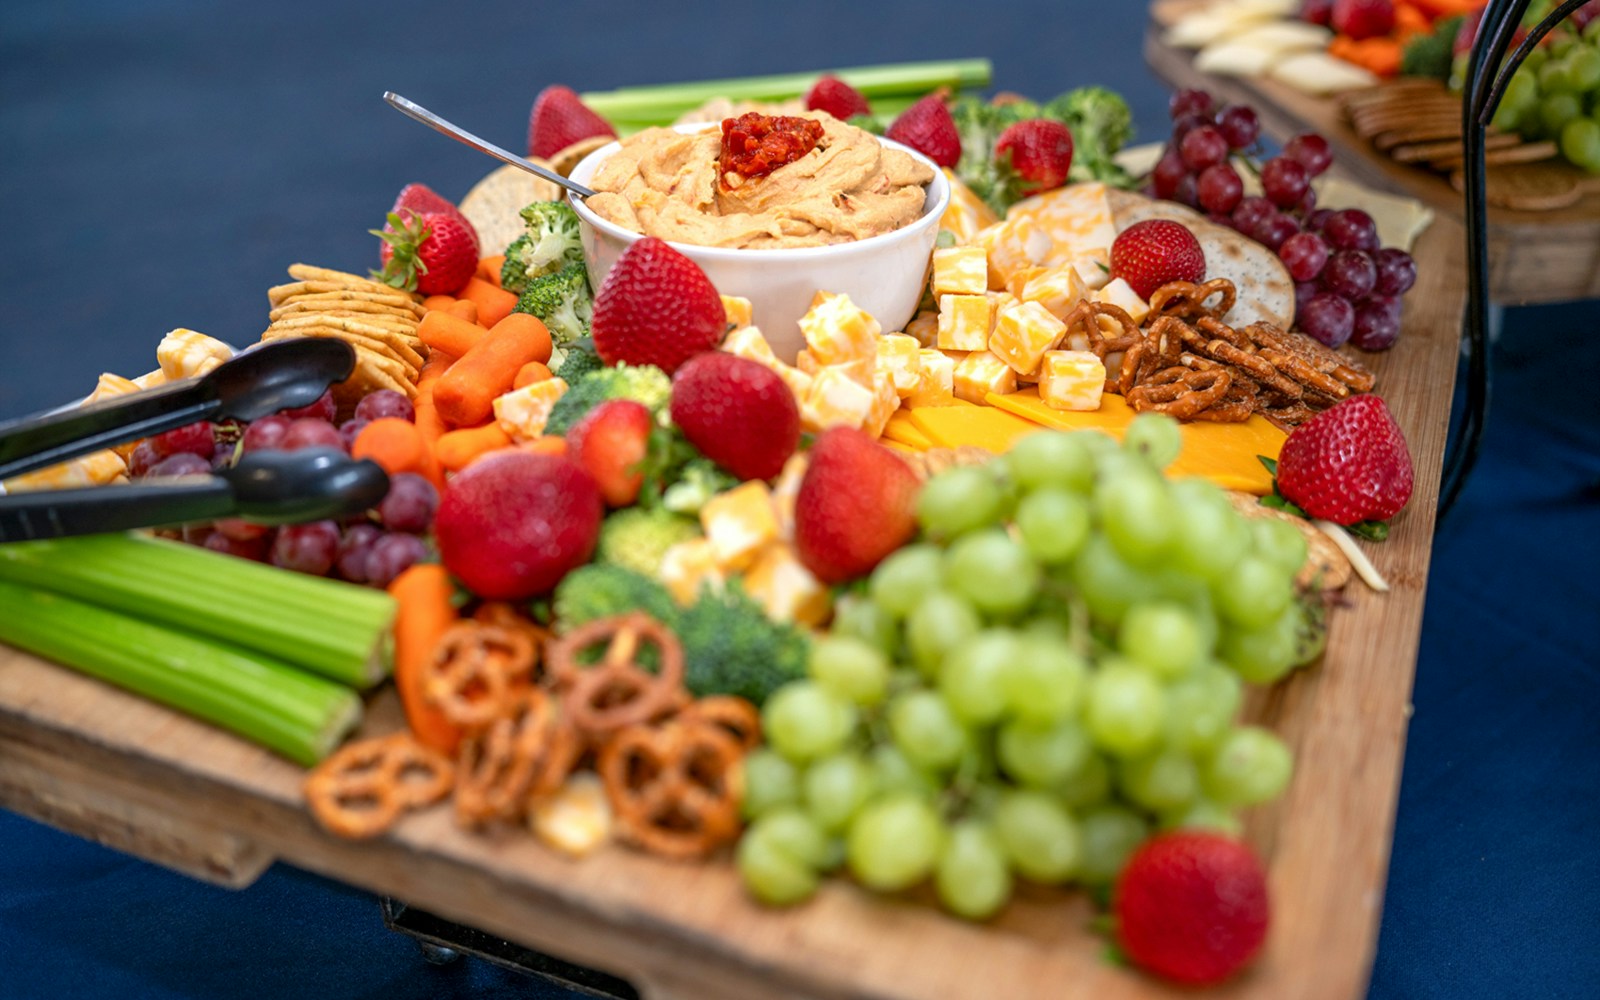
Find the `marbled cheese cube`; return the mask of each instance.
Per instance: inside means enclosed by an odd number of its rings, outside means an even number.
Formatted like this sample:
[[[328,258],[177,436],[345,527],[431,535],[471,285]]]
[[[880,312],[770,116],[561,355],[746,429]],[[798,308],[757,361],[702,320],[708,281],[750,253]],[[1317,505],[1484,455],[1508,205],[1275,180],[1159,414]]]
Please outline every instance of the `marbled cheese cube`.
[[[776,543],[765,548],[743,579],[744,589],[774,621],[820,626],[831,611],[830,591],[801,562],[792,547],[783,543]]]
[[[157,346],[157,358],[161,371],[167,379],[172,380],[194,377],[207,373],[232,357],[234,352],[226,343],[193,330],[179,328],[168,333]]]
[[[86,404],[91,403],[140,391],[139,385],[134,381],[112,373],[102,373],[99,377],[96,387],[82,402]]]
[[[817,432],[835,426],[861,427],[871,410],[874,396],[872,389],[857,380],[841,366],[831,366],[821,370],[814,379],[811,389],[801,407],[802,426],[806,431]]]
[[[900,405],[900,397],[892,377],[888,373],[879,372],[875,375],[873,391],[874,396],[872,405],[862,427],[865,432],[874,437],[880,437],[890,418]]]
[[[1107,373],[1104,365],[1096,355],[1088,351],[1055,350],[1045,353],[1041,366],[1038,385],[1039,397],[1048,405],[1059,410],[1094,411],[1100,408]]]
[[[795,506],[800,486],[810,460],[806,453],[797,451],[787,461],[774,483],[772,493],[779,523],[780,537],[786,541],[792,541],[794,536]]]
[[[528,818],[531,829],[544,844],[574,857],[582,857],[610,841],[613,824],[613,813],[608,795],[599,777],[593,771],[578,771],[567,778],[563,785],[552,794],[540,797],[530,804]]]
[[[4,481],[3,485],[7,493],[16,493],[106,485],[126,478],[127,465],[123,458],[114,451],[108,449],[91,453],[69,461],[20,475]]]
[[[989,351],[1003,360],[1018,374],[1026,375],[1035,371],[1046,352],[1054,349],[1066,335],[1066,325],[1038,302],[1022,302],[1003,307],[997,315],[994,331],[990,338]]]
[[[688,606],[696,600],[704,587],[708,586],[719,592],[726,583],[726,576],[719,567],[713,547],[709,539],[702,537],[676,543],[668,548],[663,555],[658,575],[661,582],[680,605]]]
[[[1078,254],[1071,262],[1071,266],[1076,270],[1086,289],[1092,291],[1102,289],[1110,280],[1108,250],[1097,250]]]
[[[721,350],[739,357],[754,361],[770,368],[781,364],[759,327],[746,325],[735,329],[728,334],[721,346]]]
[[[785,365],[779,362],[780,367],[775,370],[779,375],[796,399],[797,403],[805,399],[809,393],[814,381],[813,376],[793,366]]]
[[[820,364],[829,365],[859,360],[872,360],[875,356],[875,341],[881,329],[877,320],[854,304],[847,295],[819,291],[813,300],[812,306],[799,322],[803,335],[810,350]]]
[[[1058,319],[1064,319],[1078,303],[1092,294],[1074,265],[1061,265],[1056,267],[1035,271],[1023,286],[1018,296],[1021,301],[1038,303]]]
[[[977,351],[986,349],[992,322],[992,303],[988,296],[976,295],[941,295],[936,346],[945,350]]]
[[[886,373],[890,376],[899,395],[907,395],[915,388],[920,371],[920,347],[915,338],[904,334],[886,334],[878,339],[877,373]]]
[[[976,234],[984,228],[997,222],[998,218],[992,208],[962,182],[950,168],[941,168],[949,183],[950,197],[948,205],[940,220],[940,228],[951,232],[958,244],[972,243]]]
[[[1135,324],[1141,324],[1150,311],[1147,303],[1121,277],[1112,280],[1094,294],[1097,301],[1117,305],[1128,313]]]
[[[906,325],[905,334],[913,337],[922,348],[932,348],[936,346],[939,322],[938,313],[933,311],[921,311]]]
[[[140,389],[147,389],[166,384],[169,380],[165,372],[158,368],[133,379],[134,384]]]
[[[724,308],[727,323],[736,330],[751,326],[753,321],[752,314],[752,305],[749,299],[735,296],[719,295]]]
[[[989,393],[1005,395],[1016,391],[1015,373],[1011,366],[991,352],[985,350],[972,352],[956,364],[952,374],[953,390],[955,397],[977,404],[984,404]]]
[[[1054,243],[1048,232],[1038,226],[1031,216],[1021,214],[991,226],[979,232],[974,242],[986,249],[989,268],[988,284],[991,289],[1004,289],[1016,272],[1029,268],[1048,264],[1054,253]]]
[[[988,271],[987,252],[980,246],[956,246],[948,248],[934,249],[932,256],[932,290],[935,297],[950,294],[982,294],[988,287]]]
[[[957,359],[937,349],[923,349],[920,353],[920,365],[918,385],[905,399],[906,405],[910,407],[948,405],[953,401],[953,374]]]
[[[814,353],[808,349],[802,348],[797,352],[796,367],[800,372],[813,377],[820,373],[824,365],[819,361]]]
[[[700,520],[710,545],[716,566],[727,573],[747,568],[762,548],[779,537],[779,528],[776,511],[769,488],[763,481],[752,480],[712,498],[700,510]]]
[[[503,430],[515,441],[526,441],[542,435],[554,405],[568,389],[568,384],[560,377],[552,377],[503,394],[492,401],[495,418]]]

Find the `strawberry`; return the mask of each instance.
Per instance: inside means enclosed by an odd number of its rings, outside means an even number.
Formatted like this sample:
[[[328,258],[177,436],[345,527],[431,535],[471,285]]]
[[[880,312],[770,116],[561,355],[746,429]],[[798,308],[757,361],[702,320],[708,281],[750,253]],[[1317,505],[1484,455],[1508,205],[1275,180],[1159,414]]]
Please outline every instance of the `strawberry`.
[[[1280,493],[1312,516],[1348,526],[1364,520],[1386,520],[1400,511],[1410,499],[1413,487],[1412,461],[1403,434],[1380,397],[1369,394],[1351,396],[1295,428],[1283,444],[1278,461],[1277,482]]]
[[[915,529],[914,505],[920,481],[904,460],[860,430],[837,426],[819,436],[809,454],[809,462],[795,499],[795,544],[800,561],[825,583],[839,583],[864,575],[913,536]]]
[[[1331,25],[1335,31],[1356,40],[1388,35],[1394,30],[1395,14],[1392,0],[1334,0],[1330,18]]]
[[[919,100],[899,115],[886,131],[886,137],[918,151],[942,167],[954,167],[960,158],[962,150],[959,136],[953,119],[940,94],[935,92]]]
[[[595,136],[616,137],[616,131],[606,120],[583,104],[574,90],[561,85],[550,85],[540,92],[533,105],[530,115],[527,144],[529,155],[547,159],[576,142]]]
[[[800,430],[799,411],[792,393],[777,373],[759,363],[719,351],[707,351],[686,361],[674,375],[671,402],[671,417],[692,444],[713,461],[741,479],[770,479],[777,476],[798,445]]]
[[[1119,875],[1112,897],[1120,945],[1129,959],[1157,974],[1185,984],[1201,985],[1219,982],[1240,969],[1258,952],[1265,939],[1270,917],[1265,876],[1258,860],[1244,843],[1216,833],[1181,830],[1155,836],[1139,847]]]
[[[636,400],[614,399],[600,403],[569,429],[566,436],[572,455],[594,480],[607,504],[614,508],[630,505],[636,500],[643,482],[642,466],[649,450],[649,440],[654,424],[650,410]]]
[[[406,209],[425,215],[440,213],[451,215],[457,218],[473,232],[474,240],[481,244],[475,229],[454,203],[439,195],[424,184],[413,182],[402,189],[390,211],[397,212]]]
[[[452,294],[461,290],[478,268],[479,248],[476,232],[457,212],[422,213],[403,208],[388,214],[385,229],[369,231],[381,238],[380,255],[383,267],[372,274],[378,280],[425,295]]]
[[[1326,27],[1330,24],[1333,0],[1302,0],[1299,16],[1300,19],[1308,23]]]
[[[850,85],[834,76],[821,76],[804,97],[804,105],[807,110],[824,111],[841,121],[846,121],[853,116],[870,114],[870,107],[867,98]]]
[[[726,330],[726,311],[716,290],[699,266],[658,238],[647,237],[637,240],[618,257],[595,296],[591,326],[596,351],[605,364],[654,364],[670,374],[693,355],[715,348]]]
[[[1195,236],[1188,228],[1177,222],[1163,219],[1149,219],[1130,226],[1116,237],[1110,253],[1110,273],[1113,278],[1123,278],[1141,298],[1148,300],[1157,288],[1172,281],[1200,282],[1204,280],[1207,265],[1204,252]]]
[[[1038,119],[1013,123],[1003,131],[996,142],[995,157],[1003,163],[1009,155],[1010,166],[1022,183],[1019,193],[1032,194],[1062,186],[1066,183],[1074,152],[1073,136],[1067,126],[1059,122]]]

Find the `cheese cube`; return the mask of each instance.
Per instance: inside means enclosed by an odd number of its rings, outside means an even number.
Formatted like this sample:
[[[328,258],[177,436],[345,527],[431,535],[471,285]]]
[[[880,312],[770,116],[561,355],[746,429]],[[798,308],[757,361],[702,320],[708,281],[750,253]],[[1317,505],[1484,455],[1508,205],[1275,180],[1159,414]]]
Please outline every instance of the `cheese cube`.
[[[935,296],[950,294],[982,294],[988,287],[988,268],[987,255],[983,247],[970,245],[936,249],[932,252],[932,291]]]
[[[717,567],[726,572],[741,570],[749,566],[761,549],[778,538],[779,532],[776,510],[767,484],[758,480],[752,480],[710,499],[700,510],[700,519]]]
[[[847,363],[825,366],[825,368],[838,370],[862,386],[871,389],[874,384],[874,375],[876,371],[875,361],[863,360],[858,360]]]
[[[936,347],[946,350],[980,351],[986,349],[992,322],[992,303],[986,295],[944,295],[939,298],[940,303]]]
[[[166,384],[168,380],[166,373],[158,368],[132,380],[139,389],[147,389]]]
[[[813,377],[819,373],[824,366],[812,351],[803,348],[797,353],[796,366],[799,371]]]
[[[942,168],[950,187],[949,203],[940,220],[940,229],[950,231],[958,243],[965,244],[971,243],[980,230],[997,222],[998,217],[990,206],[960,180],[950,168]]]
[[[668,548],[663,555],[658,575],[661,582],[680,605],[688,606],[696,600],[705,586],[720,592],[726,581],[725,575],[719,567],[713,547],[709,539],[702,537],[676,543]]]
[[[1038,388],[1040,399],[1050,406],[1062,410],[1091,411],[1100,409],[1107,374],[1105,366],[1095,354],[1085,351],[1058,350],[1045,353],[1041,367]]]
[[[778,517],[781,539],[788,541],[793,541],[795,505],[800,486],[809,463],[807,453],[797,451],[787,461],[774,483],[772,494]]]
[[[721,350],[739,357],[754,361],[770,368],[781,364],[761,330],[757,326],[745,325],[731,331],[721,345]]]
[[[921,311],[907,324],[904,333],[913,337],[922,348],[932,348],[936,346],[939,319],[937,312],[929,311]]]
[[[888,373],[878,372],[875,377],[873,393],[874,397],[872,405],[862,427],[865,432],[874,437],[880,437],[890,418],[900,405],[900,397],[892,377]]]
[[[568,389],[567,383],[559,377],[552,377],[503,394],[492,401],[495,418],[503,430],[516,442],[526,441],[542,435],[554,405]]]
[[[752,326],[752,305],[749,299],[735,296],[719,295],[724,308],[727,323],[735,330]]]
[[[872,409],[874,394],[869,381],[865,386],[843,366],[829,366],[818,373],[801,407],[802,426],[806,431],[817,432],[835,426],[861,427]]]
[[[1106,186],[1101,182],[1074,184],[1051,190],[1016,203],[1007,212],[1007,222],[1027,217],[1051,243],[1054,251],[1064,261],[1084,252],[1107,249],[1114,243],[1117,233]]]
[[[988,350],[973,352],[956,364],[952,376],[954,396],[972,403],[984,404],[989,393],[1005,395],[1016,391],[1015,371],[1004,361]]]
[[[999,311],[988,350],[1003,360],[1017,373],[1026,375],[1036,370],[1045,353],[1054,349],[1066,335],[1066,325],[1038,302],[1024,302],[1007,306]]]
[[[871,361],[875,356],[875,339],[882,330],[876,319],[855,305],[847,295],[819,291],[807,313],[798,321],[807,344],[819,364],[830,365],[865,359]]]
[[[805,399],[809,393],[814,380],[813,376],[793,366],[784,365],[779,361],[779,366],[776,370],[779,375],[796,399],[797,403]]]
[[[920,347],[915,338],[904,334],[886,334],[878,339],[877,373],[887,373],[891,378],[898,394],[903,396],[909,394],[916,386],[920,369]]]
[[[1009,291],[1001,290],[992,290],[985,293],[991,304],[991,311],[990,334],[993,334],[995,318],[1000,310],[1019,301],[1017,297]]]
[[[1022,301],[1038,303],[1056,318],[1064,320],[1068,313],[1092,293],[1083,280],[1075,266],[1068,264],[1033,272],[1017,295]]]
[[[916,388],[904,399],[907,406],[926,406],[949,405],[953,400],[953,375],[956,359],[936,349],[925,349],[920,352],[919,380]]]
[[[157,359],[161,370],[167,379],[182,379],[206,374],[233,356],[232,348],[223,342],[192,330],[180,328],[168,333],[157,346]]]
[[[988,284],[991,289],[1004,289],[1013,275],[1021,270],[1050,263],[1056,249],[1051,236],[1028,215],[1018,215],[980,231],[974,241],[987,250],[989,267]]]
[[[574,857],[581,857],[608,842],[611,836],[613,817],[610,801],[600,777],[591,771],[578,771],[570,776],[553,794],[539,798],[531,804],[528,817],[531,830],[546,845]]]
[[[744,589],[774,621],[821,625],[831,611],[831,593],[800,561],[790,545],[778,543],[764,549],[744,578]]]
[[[1110,280],[1108,250],[1097,250],[1079,254],[1073,258],[1071,265],[1078,274],[1086,290],[1093,291],[1103,288]]]
[[[1113,280],[1094,293],[1097,301],[1117,305],[1127,312],[1135,324],[1141,324],[1150,311],[1147,303],[1121,277]]]
[[[15,493],[106,485],[126,478],[127,464],[120,455],[109,449],[91,453],[69,461],[20,475],[4,481],[5,493]]]
[[[82,402],[86,404],[139,391],[140,387],[132,380],[110,373],[102,373],[99,377],[96,387]]]

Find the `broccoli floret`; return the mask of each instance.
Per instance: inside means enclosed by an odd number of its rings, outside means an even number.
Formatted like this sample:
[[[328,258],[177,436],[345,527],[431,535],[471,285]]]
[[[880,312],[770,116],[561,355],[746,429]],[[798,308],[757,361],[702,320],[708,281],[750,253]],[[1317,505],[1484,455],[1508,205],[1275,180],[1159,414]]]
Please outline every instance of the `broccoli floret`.
[[[1450,77],[1453,59],[1453,47],[1464,17],[1456,16],[1436,21],[1429,32],[1415,35],[1406,44],[1402,53],[1400,72],[1404,76],[1433,78],[1443,81]]]
[[[572,265],[584,263],[578,219],[573,209],[564,201],[534,202],[520,211],[528,230],[507,248],[501,276],[503,287],[518,294],[525,292],[534,279],[558,272]]]
[[[694,695],[731,694],[745,698],[760,706],[777,687],[804,676],[809,642],[804,632],[791,625],[771,621],[759,605],[734,585],[720,593],[706,590],[692,606],[680,613],[677,629],[686,656],[686,684]]]
[[[1114,162],[1113,157],[1133,137],[1134,129],[1131,109],[1122,96],[1105,87],[1087,86],[1068,91],[1047,103],[1041,110],[1041,116],[1066,124],[1074,135],[1074,154],[1068,180],[1075,182],[1099,180],[1120,187],[1131,187],[1134,181],[1128,173]]]
[[[558,630],[565,632],[594,620],[639,610],[671,627],[679,614],[678,607],[665,587],[653,579],[618,565],[596,563],[579,567],[566,575],[556,587],[553,600],[554,621]]]
[[[554,405],[546,425],[545,434],[562,435],[594,406],[609,399],[632,399],[645,405],[654,413],[660,413],[668,404],[671,392],[671,379],[659,368],[649,365],[632,366],[621,364],[614,367],[603,367],[585,375],[575,383],[569,382],[570,388]]]
[[[675,474],[671,483],[662,494],[661,504],[666,510],[682,515],[697,516],[704,504],[714,496],[738,485],[739,480],[703,456],[690,458]]]
[[[562,379],[570,386],[575,385],[588,374],[603,368],[604,364],[593,350],[586,348],[579,344],[573,344],[567,350],[563,361],[553,371],[554,375]]]
[[[585,266],[580,263],[569,265],[558,272],[533,279],[515,306],[515,311],[532,314],[545,323],[555,344],[564,346],[588,335],[593,303]]]
[[[658,578],[664,555],[669,548],[677,543],[701,537],[701,529],[696,521],[661,508],[629,507],[611,514],[604,521],[600,531],[596,558],[598,562],[621,566],[652,578]]]

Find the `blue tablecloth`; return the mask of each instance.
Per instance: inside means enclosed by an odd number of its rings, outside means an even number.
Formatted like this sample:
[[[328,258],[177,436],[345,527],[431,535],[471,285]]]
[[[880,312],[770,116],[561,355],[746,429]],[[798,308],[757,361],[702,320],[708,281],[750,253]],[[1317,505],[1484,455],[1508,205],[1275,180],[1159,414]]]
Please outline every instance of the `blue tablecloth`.
[[[415,179],[458,198],[491,163],[406,121],[378,100],[386,88],[405,94],[510,147],[519,145],[532,96],[549,81],[587,88],[930,58],[993,57],[996,87],[1044,97],[1081,83],[1105,83],[1129,95],[1144,139],[1163,138],[1165,93],[1141,63],[1142,5],[1072,0],[991,5],[815,2],[802,5],[568,4],[265,4],[12,2],[0,9],[0,420],[58,404],[86,392],[103,369],[132,375],[152,367],[155,340],[178,325],[245,342],[264,326],[264,293],[294,260],[358,269],[373,257],[372,228],[402,185]],[[1600,310],[1593,305],[1510,311],[1497,352],[1497,394],[1482,464],[1458,508],[1437,537],[1379,948],[1371,998],[1582,998],[1600,993],[1600,770],[1600,640],[1596,640],[1600,395]],[[0,997],[478,997],[546,995],[543,986],[477,962],[431,967],[407,940],[384,929],[373,897],[280,865],[243,893],[217,890],[0,812]]]

